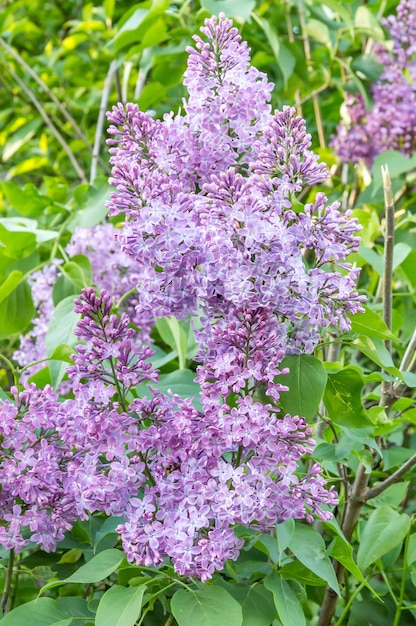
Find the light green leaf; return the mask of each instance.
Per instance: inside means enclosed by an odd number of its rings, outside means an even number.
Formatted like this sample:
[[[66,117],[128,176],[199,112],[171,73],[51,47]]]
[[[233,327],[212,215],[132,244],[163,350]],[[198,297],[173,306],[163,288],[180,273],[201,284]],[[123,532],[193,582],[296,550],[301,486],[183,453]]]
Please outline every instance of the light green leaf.
[[[321,43],[329,48],[333,47],[332,46],[331,38],[328,26],[320,20],[309,18],[306,24],[306,30],[308,35],[313,39]]]
[[[296,522],[295,530],[291,541],[289,547],[298,560],[315,574],[324,579],[335,592],[340,595],[339,585],[331,562],[329,558],[326,554],[326,548],[325,543],[321,535],[314,528]]]
[[[24,275],[21,271],[13,270],[7,277],[5,281],[0,285],[0,303],[4,301],[16,288],[22,281]]]
[[[285,357],[280,365],[280,369],[287,367],[291,370],[289,373],[279,378],[279,382],[289,387],[289,392],[281,392],[280,400],[280,404],[284,412],[294,415],[304,416],[307,419],[312,419],[315,415],[324,392],[327,381],[327,373],[322,362],[314,356],[306,354],[294,355]]]
[[[29,325],[35,313],[31,292],[30,288],[26,280],[18,284],[0,304],[0,339],[6,339],[17,333],[22,333]]]
[[[356,27],[366,34],[370,36],[377,41],[384,41],[384,33],[382,28],[379,22],[375,16],[368,7],[364,5],[360,5],[357,9],[354,22]]]
[[[378,559],[389,552],[403,540],[410,528],[410,517],[406,514],[401,514],[386,505],[373,511],[368,520],[361,535],[357,556],[357,563],[359,568],[364,571]]]
[[[72,347],[79,341],[74,333],[75,327],[80,319],[80,315],[74,312],[74,296],[69,296],[59,302],[54,312],[50,321],[45,340],[48,356],[52,356],[57,347],[63,344]],[[50,361],[49,366],[52,381],[54,388],[60,383],[65,373],[67,366],[64,361]]]
[[[412,564],[416,561],[416,533],[414,533],[410,535],[409,539],[407,555],[407,565],[411,565]]]
[[[354,346],[380,367],[387,370],[390,368],[394,368],[394,364],[391,356],[381,339],[375,338],[370,339],[369,337],[361,336],[352,342],[353,347]]]
[[[15,132],[12,135],[6,142],[3,148],[2,161],[5,162],[11,158],[20,148],[32,138],[42,123],[42,119],[39,117],[34,117],[36,118],[23,125]]]
[[[249,18],[251,13],[254,9],[256,4],[256,0],[201,0],[201,7],[205,9],[208,13],[217,15],[221,12],[224,12],[227,17],[240,19],[246,22]]]
[[[366,306],[364,306],[364,313],[356,313],[353,315],[349,315],[351,322],[351,328],[355,333],[371,337],[376,337],[382,339],[386,339],[397,340],[397,338],[388,328],[382,317],[374,311]]]
[[[173,596],[171,602],[171,610],[179,626],[218,626],[226,621],[227,626],[242,626],[243,620],[242,609],[239,603],[224,589],[218,586],[205,586],[195,591],[191,590],[179,590]]]
[[[84,255],[76,255],[68,261],[60,266],[61,273],[75,286],[75,288],[79,291],[92,285],[92,269],[90,260]]]
[[[416,168],[416,155],[409,157],[398,151],[390,150],[378,155],[375,160],[373,166],[373,197],[382,186],[383,183],[381,167],[387,164],[391,178],[394,179],[401,175],[411,171]]]
[[[306,622],[302,604],[306,599],[306,593],[300,583],[294,580],[286,580],[277,573],[271,573],[264,578],[264,587],[273,593],[276,608],[281,622],[283,626],[304,626]]]
[[[95,621],[95,626],[134,626],[141,612],[144,594],[146,589],[145,584],[137,587],[130,587],[114,586],[107,590],[101,599],[97,611]]]
[[[184,370],[186,363],[187,345],[188,341],[186,332],[177,319],[173,316],[169,317],[164,317],[156,319],[156,327],[163,341],[170,347],[178,353],[179,368]]]

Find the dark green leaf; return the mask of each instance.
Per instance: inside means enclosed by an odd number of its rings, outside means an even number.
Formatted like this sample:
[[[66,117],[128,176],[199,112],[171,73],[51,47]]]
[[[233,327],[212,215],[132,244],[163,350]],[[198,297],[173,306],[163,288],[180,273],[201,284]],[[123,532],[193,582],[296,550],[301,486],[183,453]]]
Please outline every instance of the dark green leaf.
[[[364,385],[362,378],[355,368],[347,366],[337,373],[328,375],[328,380],[324,396],[324,403],[331,420],[340,425],[355,428],[368,428],[372,424],[362,404],[361,395]]]
[[[195,591],[191,590],[179,590],[173,596],[171,602],[171,610],[179,626],[217,626],[223,623],[225,618],[227,626],[242,626],[243,620],[242,609],[239,603],[224,589],[218,586],[204,586]]]
[[[289,548],[298,559],[304,565],[327,582],[330,587],[340,596],[340,592],[334,569],[330,560],[326,553],[326,548],[325,543],[321,535],[313,528],[297,522],[295,529]]]
[[[294,415],[304,416],[307,419],[311,419],[315,416],[327,382],[327,373],[322,362],[314,356],[306,354],[286,356],[279,367],[282,369],[288,366],[290,373],[279,378],[279,382],[289,387],[289,392],[281,392],[280,404],[284,412]]]
[[[302,586],[296,580],[287,580],[277,573],[271,573],[264,580],[264,586],[273,593],[276,608],[281,622],[283,626],[304,626],[306,622],[302,604],[306,599],[306,594]]]
[[[68,614],[58,607],[56,601],[50,598],[41,598],[21,605],[5,615],[0,621],[0,626],[21,626],[25,625],[36,626],[69,626],[72,622],[72,617],[68,618]]]

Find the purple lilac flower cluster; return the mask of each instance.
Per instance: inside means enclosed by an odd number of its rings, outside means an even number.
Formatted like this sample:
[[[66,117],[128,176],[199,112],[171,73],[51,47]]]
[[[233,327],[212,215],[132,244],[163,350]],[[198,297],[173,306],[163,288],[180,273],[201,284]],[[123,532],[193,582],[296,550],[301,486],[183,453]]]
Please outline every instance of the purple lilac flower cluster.
[[[336,153],[341,161],[357,163],[360,159],[370,167],[378,154],[388,150],[397,150],[407,155],[412,155],[416,149],[416,0],[401,0],[396,15],[390,16],[383,21],[383,25],[389,30],[392,41],[392,49],[387,49],[379,44],[375,48],[375,57],[384,68],[379,80],[373,84],[371,90],[373,102],[371,109],[367,110],[361,94],[348,95],[345,104],[346,120],[340,124],[332,143]]]
[[[2,508],[4,524],[0,528],[0,544],[9,549],[20,551],[33,541],[46,551],[53,551],[77,518],[86,519],[89,514],[99,511],[111,515],[121,515],[146,479],[144,460],[135,449],[131,454],[138,431],[138,420],[128,412],[125,399],[130,389],[142,382],[156,381],[157,376],[148,361],[154,350],[144,345],[133,344],[129,318],[124,314],[119,318],[111,313],[112,299],[104,293],[98,298],[92,288],[85,291],[74,307],[83,316],[77,327],[77,335],[86,342],[77,347],[73,366],[67,370],[75,397],[61,402],[49,386],[44,389],[36,389],[34,385],[26,385],[23,391],[12,388],[15,402],[0,400],[0,504]]]
[[[152,352],[131,330],[129,314],[112,315],[112,296],[86,289],[74,306],[81,317],[76,333],[81,340],[68,373],[75,395],[45,412],[51,438],[60,442],[50,459],[59,454],[59,512],[49,503],[54,489],[45,484],[45,505],[56,526],[48,550],[74,518],[100,511],[110,515],[124,514],[125,522],[118,527],[127,557],[138,564],[157,565],[169,556],[178,573],[206,580],[229,559],[236,559],[244,542],[233,531],[237,523],[267,532],[286,519],[329,519],[337,497],[332,487],[328,490],[319,465],[301,465],[302,456],[313,452],[312,432],[303,417],[282,414],[277,403],[285,388],[281,362],[286,354],[314,351],[322,331],[331,326],[349,329],[348,313],[360,311],[362,298],[355,291],[357,272],[345,259],[358,246],[357,223],[336,204],[327,205],[324,193],[302,208],[296,196],[308,186],[326,179],[326,169],[313,153],[305,125],[290,107],[273,114],[269,105],[271,86],[265,75],[250,66],[249,50],[230,21],[222,15],[208,19],[190,54],[185,80],[189,93],[184,116],[169,115],[159,122],[132,105],[116,107],[110,115],[114,191],[111,203],[112,213],[125,213],[125,225],[117,237],[132,264],[141,269],[136,315],[194,316],[198,321],[200,407],[171,393],[163,394],[156,389],[157,375],[148,362]],[[20,490],[9,494],[8,506],[19,517],[19,528],[27,528],[39,512]],[[17,429],[21,418],[10,402],[0,402],[0,407]],[[8,547],[22,548],[10,523],[3,531],[10,538]],[[9,471],[9,442],[3,442],[3,472]],[[138,398],[136,387],[145,381],[149,394]],[[30,441],[31,423],[19,438]]]
[[[133,290],[140,281],[140,273],[136,263],[122,251],[116,239],[117,230],[112,224],[108,223],[90,228],[77,227],[70,241],[65,249],[65,253],[70,257],[78,255],[87,255],[91,263],[93,280],[99,289],[112,294],[114,303],[125,294],[132,291],[125,303],[131,322],[139,326],[146,337],[152,325],[153,317],[149,314],[146,319],[142,315],[139,322],[136,313],[137,296]],[[46,341],[46,334],[54,311],[53,288],[60,274],[59,263],[54,262],[33,273],[29,280],[37,313],[30,331],[25,335],[21,336],[19,348],[15,351],[13,357],[21,367],[47,358]],[[23,373],[21,380],[25,381],[44,365],[39,364],[28,367]]]
[[[314,351],[322,331],[330,326],[350,329],[348,314],[360,311],[363,298],[354,289],[359,272],[345,260],[359,246],[358,225],[349,213],[340,214],[338,202],[328,205],[324,193],[300,210],[297,197],[307,186],[326,180],[328,171],[313,152],[304,122],[290,106],[272,114],[269,102],[272,87],[264,74],[250,66],[249,50],[230,21],[222,15],[208,19],[190,54],[184,82],[190,94],[183,106],[185,114],[156,120],[133,104],[119,105],[109,114],[113,193],[109,208],[113,214],[125,214],[125,223],[118,238],[124,251],[144,268],[137,313],[198,318],[196,334],[200,344],[197,380],[201,387],[202,411],[196,411],[191,402],[153,392],[151,399],[136,399],[130,407],[148,427],[140,429],[134,446],[146,461],[150,476],[142,496],[130,499],[120,531],[128,558],[142,564],[159,563],[169,555],[177,571],[206,580],[230,558],[236,558],[242,544],[232,530],[237,522],[265,530],[288,518],[327,519],[331,514],[321,506],[336,503],[336,493],[326,489],[320,466],[315,465],[301,478],[297,467],[302,456],[312,450],[311,431],[302,417],[281,415],[277,406],[283,387],[279,365],[286,354]],[[265,391],[271,402],[261,403],[257,398]]]

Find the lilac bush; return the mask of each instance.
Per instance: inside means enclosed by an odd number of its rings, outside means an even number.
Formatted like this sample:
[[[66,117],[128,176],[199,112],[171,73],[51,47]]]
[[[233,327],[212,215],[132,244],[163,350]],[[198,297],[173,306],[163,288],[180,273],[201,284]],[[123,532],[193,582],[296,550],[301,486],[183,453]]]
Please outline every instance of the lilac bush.
[[[397,150],[406,155],[412,155],[416,148],[416,0],[402,0],[397,8],[397,14],[383,20],[383,24],[390,34],[392,41],[391,49],[378,44],[374,48],[375,58],[384,68],[379,80],[372,85],[371,90],[373,102],[368,111],[361,94],[349,95],[345,103],[347,119],[340,124],[332,144],[341,162],[357,163],[361,159],[370,167],[377,155],[388,150]]]
[[[200,389],[199,402],[157,390],[158,373],[149,365],[152,351],[131,326],[131,310],[115,316],[111,310],[118,284],[109,285],[109,293],[85,289],[74,308],[82,316],[76,331],[80,341],[68,373],[74,396],[58,404],[48,388],[54,410],[45,411],[45,430],[57,444],[58,486],[45,484],[45,508],[56,526],[49,550],[76,516],[84,518],[95,512],[125,516],[118,529],[128,559],[138,564],[159,565],[169,556],[178,573],[207,580],[230,559],[236,559],[245,541],[234,532],[237,524],[267,533],[287,519],[330,520],[337,497],[333,487],[328,488],[320,466],[302,459],[313,451],[312,431],[303,416],[285,414],[278,405],[285,387],[284,356],[313,352],[323,333],[330,328],[350,329],[349,315],[361,310],[362,298],[355,289],[358,272],[346,259],[359,245],[357,221],[320,193],[303,207],[298,199],[303,190],[326,179],[328,171],[313,152],[304,122],[291,107],[272,113],[270,103],[271,86],[266,76],[250,65],[249,50],[230,21],[222,15],[208,19],[190,54],[184,82],[190,92],[181,113],[157,121],[134,105],[118,106],[109,114],[113,193],[109,208],[112,214],[123,214],[126,222],[116,235],[137,287],[136,323],[158,316],[191,317],[199,344],[196,381]],[[2,401],[0,410],[19,431],[19,448],[27,456],[39,455],[37,441],[31,446],[34,424],[23,421],[12,403]],[[36,505],[16,488],[7,495],[10,515],[22,516],[19,528],[35,529]],[[10,472],[12,452],[4,432],[1,471]],[[12,516],[2,533],[14,537]],[[7,546],[22,549],[21,535]],[[138,385],[147,384],[147,396],[140,397]],[[53,493],[59,493],[60,510],[54,508]]]

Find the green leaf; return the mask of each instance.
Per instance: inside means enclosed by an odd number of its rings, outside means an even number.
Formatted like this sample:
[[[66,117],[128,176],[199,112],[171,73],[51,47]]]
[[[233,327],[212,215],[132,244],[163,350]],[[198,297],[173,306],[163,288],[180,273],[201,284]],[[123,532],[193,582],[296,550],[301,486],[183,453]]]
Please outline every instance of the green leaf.
[[[409,157],[398,151],[390,150],[378,155],[375,160],[373,166],[373,197],[383,185],[381,166],[388,165],[390,175],[393,180],[401,175],[409,172],[416,168],[416,155]]]
[[[17,270],[13,270],[7,277],[5,281],[0,285],[0,303],[4,301],[16,288],[22,281],[23,277],[24,276],[22,272]]]
[[[384,41],[384,35],[383,30],[379,22],[368,7],[364,5],[360,5],[357,9],[354,22],[357,29],[370,36],[377,41]]]
[[[107,590],[100,600],[97,611],[95,621],[95,626],[134,626],[141,612],[144,594],[147,586],[143,585],[129,588],[116,585]]]
[[[78,195],[74,194],[76,198],[79,198],[80,209],[76,213],[68,228],[72,233],[78,225],[85,228],[90,228],[100,223],[108,215],[108,209],[106,203],[110,197],[110,189],[106,180],[101,183],[101,179],[95,181],[94,185],[81,185],[75,192],[78,190]]]
[[[196,377],[196,373],[187,369],[183,369],[172,372],[168,374],[163,374],[159,376],[159,380],[157,384],[152,383],[150,387],[156,388],[165,394],[170,391],[178,395],[182,398],[194,398],[194,406],[199,409],[201,408],[200,397],[200,388],[199,384],[194,382],[194,378]],[[137,389],[139,394],[145,395],[149,397],[151,393],[148,389],[146,384],[142,383]]]
[[[85,584],[98,582],[103,580],[115,571],[123,561],[124,557],[123,553],[119,550],[115,549],[109,549],[100,552],[84,565],[82,566],[66,579],[60,580],[52,581],[43,586],[39,593],[40,595],[49,589],[68,583],[80,583]]]
[[[188,338],[186,332],[177,319],[173,316],[169,317],[156,318],[156,326],[162,340],[170,347],[177,352],[179,361],[179,368],[184,369],[186,365],[186,359]]]
[[[299,560],[293,560],[293,561],[285,564],[278,572],[287,580],[296,580],[304,585],[323,587],[327,586],[325,580],[320,577],[308,568],[304,566]]]
[[[284,412],[294,415],[304,416],[307,419],[312,419],[315,415],[324,392],[327,381],[327,373],[322,362],[312,355],[304,354],[299,355],[293,355],[285,357],[280,365],[280,369],[288,367],[290,370],[289,374],[284,375],[279,381],[288,386],[289,392],[281,392],[280,400],[280,404]]]
[[[357,428],[368,428],[372,423],[365,410],[362,404],[361,395],[364,385],[361,375],[355,368],[347,366],[337,373],[328,375],[328,381],[325,389],[324,398],[324,403],[330,419],[337,424],[348,427]]]
[[[410,535],[409,540],[407,554],[407,565],[411,565],[412,564],[416,561],[416,533],[414,533]]]
[[[391,355],[386,348],[382,340],[374,337],[370,339],[369,337],[361,336],[353,341],[352,344],[354,346],[372,361],[376,363],[380,367],[388,371],[392,368],[394,368],[394,364]]]
[[[262,585],[257,584],[249,586],[245,584],[228,584],[221,581],[221,585],[238,601],[241,606],[243,614],[243,619],[242,626],[269,626],[276,616],[276,610],[272,594]]]
[[[39,599],[28,602],[14,609],[5,615],[0,621],[0,626],[21,626],[27,624],[31,626],[69,626],[72,622],[72,617],[68,618],[68,614],[59,608],[55,600],[48,598],[39,598]]]
[[[265,577],[264,582],[264,587],[273,593],[276,608],[281,622],[283,626],[304,626],[306,622],[302,604],[306,599],[306,593],[300,583],[294,580],[286,580],[277,573],[272,573]]]
[[[309,36],[317,41],[330,48],[332,47],[331,37],[328,26],[320,20],[309,18],[306,24],[306,31]]]
[[[50,198],[41,195],[33,183],[28,183],[23,187],[11,181],[7,182],[3,182],[1,186],[8,201],[22,216],[30,215],[34,216],[41,215],[46,207],[51,204]]]
[[[61,273],[75,286],[75,288],[79,291],[92,285],[92,269],[90,260],[84,255],[76,255],[67,262],[60,266]]]
[[[373,594],[377,595],[369,583],[367,582],[358,566],[355,562],[353,556],[352,547],[344,537],[337,536],[332,544],[331,543],[329,554],[339,562],[342,564],[345,569],[352,573],[354,577],[367,587]]]
[[[0,303],[0,339],[6,339],[17,333],[22,333],[29,325],[35,313],[31,292],[30,288],[27,281],[20,282],[15,289]]]
[[[293,536],[295,528],[295,522],[293,519],[289,519],[276,525],[276,538],[280,553],[282,553],[289,545]]]
[[[384,506],[373,511],[368,520],[361,535],[357,556],[357,564],[361,570],[365,570],[378,559],[389,552],[403,540],[410,528],[410,517],[406,514],[400,514],[390,507]]]
[[[62,361],[69,363],[73,363],[72,356],[74,352],[74,348],[66,344],[61,344],[56,347],[51,356],[51,359]]]
[[[253,13],[252,18],[259,24],[267,38],[270,47],[273,52],[276,61],[282,73],[285,90],[287,88],[288,80],[293,73],[296,63],[296,59],[292,53],[280,40],[277,31],[267,19],[260,17]]]
[[[371,506],[378,507],[385,505],[393,507],[398,507],[405,497],[409,486],[409,481],[406,481],[393,484],[388,487],[380,494],[374,498],[369,501]]]
[[[330,560],[326,553],[326,548],[325,543],[321,535],[313,528],[300,523],[296,523],[294,534],[289,546],[290,549],[299,561],[317,575],[327,582],[330,587],[340,596],[340,592],[334,569]]]
[[[216,15],[223,11],[227,17],[234,18],[239,18],[243,21],[247,21],[250,17],[251,12],[254,10],[256,4],[256,0],[201,0],[201,7],[205,9],[208,13]]]
[[[15,132],[12,135],[6,142],[3,148],[2,161],[5,162],[11,158],[20,148],[32,138],[42,123],[42,119],[39,117],[34,117],[36,118],[23,125]]]
[[[351,322],[351,328],[355,333],[366,336],[389,340],[397,340],[397,338],[388,328],[382,317],[371,309],[364,305],[364,313],[357,313],[353,315],[349,315]]]
[[[74,312],[74,296],[69,296],[59,302],[53,314],[48,327],[45,341],[48,356],[52,356],[55,350],[62,344],[72,347],[79,341],[74,333],[75,327],[80,319],[80,315]],[[67,365],[63,361],[51,361],[49,364],[51,378],[54,388],[60,383],[65,373]]]
[[[191,590],[179,590],[173,596],[171,602],[171,610],[179,626],[217,626],[226,622],[227,626],[242,626],[243,620],[242,609],[239,603],[224,589],[218,586],[205,586],[195,591]]]

